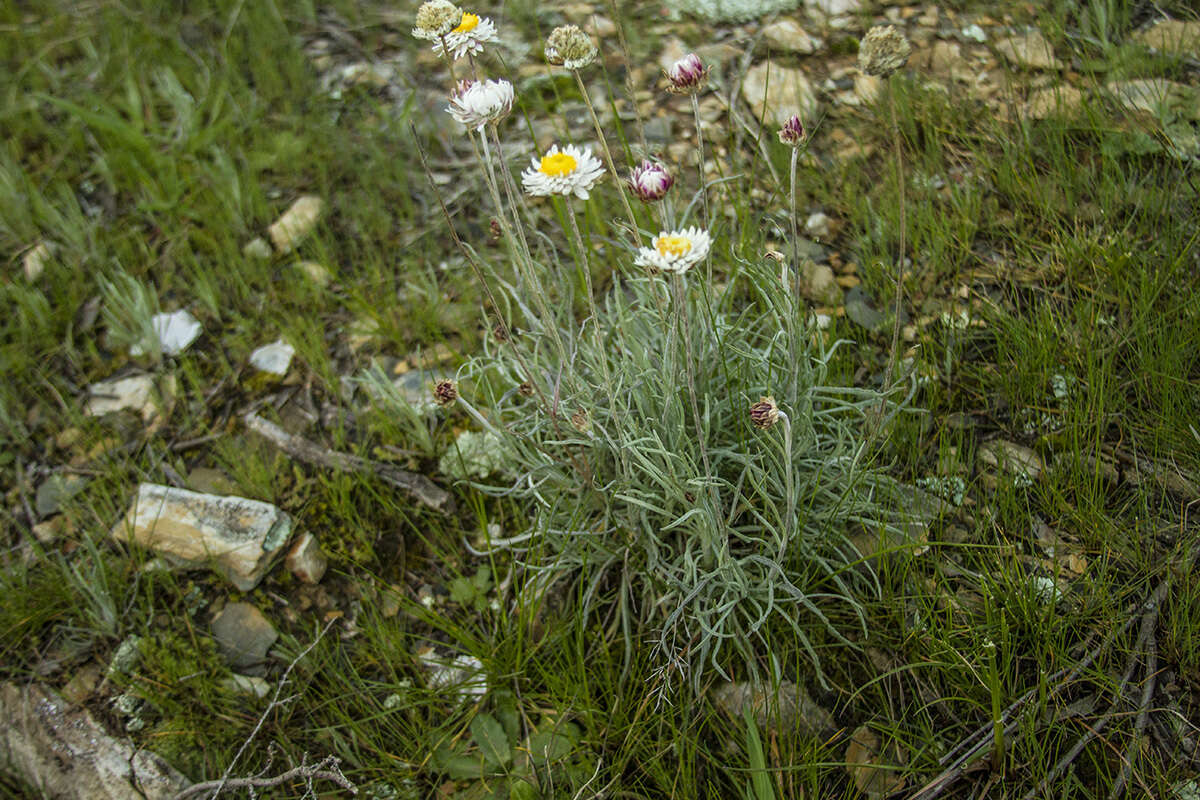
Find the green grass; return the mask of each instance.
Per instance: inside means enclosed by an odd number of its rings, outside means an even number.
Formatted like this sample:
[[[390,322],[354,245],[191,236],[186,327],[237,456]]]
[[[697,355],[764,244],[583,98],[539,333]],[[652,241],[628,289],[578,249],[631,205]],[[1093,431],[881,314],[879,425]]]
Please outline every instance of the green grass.
[[[336,612],[344,618],[296,666],[289,685],[234,771],[247,776],[267,765],[334,755],[367,796],[557,797],[859,797],[844,767],[851,732],[865,724],[900,748],[909,792],[935,777],[945,752],[1031,689],[1031,708],[1008,737],[1002,772],[970,771],[946,796],[1024,797],[1098,721],[1107,724],[1041,798],[1104,796],[1133,752],[1129,794],[1163,796],[1198,770],[1173,737],[1195,737],[1200,601],[1186,559],[1197,548],[1195,496],[1170,475],[1200,483],[1200,196],[1194,167],[1163,148],[1171,114],[1131,116],[1098,96],[1064,118],[1006,121],[967,95],[930,88],[916,69],[891,80],[907,171],[897,177],[886,124],[887,103],[830,112],[799,171],[799,214],[821,208],[842,225],[823,245],[850,263],[888,322],[872,333],[838,317],[825,340],[846,339],[827,363],[826,382],[878,391],[888,362],[901,179],[906,193],[908,367],[922,378],[911,404],[876,445],[872,464],[894,482],[961,478],[966,501],[930,525],[919,543],[883,537],[884,554],[846,568],[854,609],[825,604],[832,626],[776,620],[684,680],[662,667],[662,595],[636,550],[600,570],[599,555],[542,542],[533,555],[487,550],[490,524],[515,537],[539,514],[537,502],[459,483],[438,468],[460,431],[480,427],[460,406],[423,416],[363,377],[396,364],[463,376],[462,392],[481,406],[508,390],[481,288],[438,207],[445,198],[456,232],[496,276],[510,275],[508,246],[488,244],[494,209],[467,139],[444,135],[443,83],[405,13],[378,3],[126,3],[0,4],[0,125],[0,249],[8,265],[0,282],[0,530],[0,679],[65,685],[84,668],[106,665],[127,636],[142,636],[138,671],[93,692],[87,706],[124,736],[112,699],[124,691],[142,699],[147,725],[128,734],[199,781],[219,778],[268,705],[221,687],[229,673],[212,646],[208,607],[222,597],[257,604],[282,632],[266,678],[276,680]],[[236,494],[275,503],[319,538],[332,563],[319,589],[301,586],[282,566],[244,596],[207,571],[173,574],[141,569],[152,556],[109,540],[138,481],[169,482],[198,468],[220,469]],[[735,126],[705,142],[709,156],[725,147],[714,229],[714,293],[692,272],[693,325],[741,312],[747,331],[767,321],[763,251],[786,240],[788,154],[766,131],[767,154],[784,184],[774,182],[758,148]],[[1116,78],[1162,77],[1196,86],[1195,63],[1138,49],[1127,38],[1150,14],[1142,5],[1099,1],[1060,7],[1041,24],[1061,55],[1080,48],[1085,88]],[[323,445],[426,474],[456,493],[456,513],[428,511],[382,480],[295,463],[240,425],[251,407]],[[837,729],[817,738],[725,716],[707,699],[717,669],[800,682],[835,717]],[[586,350],[588,301],[560,204],[535,203],[529,243],[554,299],[556,322]],[[135,416],[85,417],[87,385],[140,368],[176,377],[174,410],[153,430]],[[640,426],[605,416],[607,399],[596,400],[592,420],[620,445],[593,463],[602,470],[668,419],[666,462],[701,470],[685,385]],[[1066,688],[1054,676],[1101,642],[1169,575],[1156,631],[1157,680],[1146,747],[1132,747],[1146,664],[1135,623]],[[610,221],[625,218],[610,178],[579,211],[598,299],[628,286],[632,259]],[[528,166],[529,131],[583,109],[574,81],[547,81],[519,97],[505,140],[526,143],[508,166]],[[771,387],[720,346],[707,351],[700,404],[733,415]],[[294,254],[258,260],[242,250],[303,193],[325,199],[323,219]],[[189,309],[205,334],[180,357],[128,357],[152,309]],[[326,40],[334,66],[387,57],[398,67],[391,87],[349,86],[333,97],[306,48]],[[477,658],[490,678],[487,695],[464,699],[432,684],[417,652]],[[37,490],[55,472],[88,478],[55,518],[63,536],[45,545],[31,535]],[[573,485],[564,466],[549,505],[558,520],[624,519],[605,496]],[[1047,466],[1031,483],[980,465],[978,452],[996,438],[1032,447]],[[537,61],[540,38],[563,19],[557,7],[521,2],[496,19],[534,45],[523,64]],[[621,21],[636,60],[653,64],[661,36],[648,5],[623,3]],[[282,336],[298,349],[290,375],[281,381],[254,374],[249,352]],[[558,555],[557,580],[544,592],[529,591],[518,561]],[[40,240],[56,245],[41,277],[26,280],[21,257]],[[632,332],[644,322],[631,312],[611,342],[680,346]],[[837,158],[836,128],[871,148],[866,158]],[[1040,598],[1030,576],[1055,578],[1066,593],[1057,606]],[[678,168],[677,209],[696,191],[694,166]],[[823,531],[875,543],[879,530],[830,523]],[[493,284],[506,314],[534,341],[516,300]],[[566,376],[566,398],[585,402],[587,370]],[[690,19],[676,26],[689,44],[702,45],[711,33]],[[328,286],[307,279],[298,262],[317,261],[333,275]],[[681,141],[692,124],[687,102],[671,107]],[[548,450],[560,445],[529,420],[529,440]],[[1136,660],[1124,703],[1114,698],[1131,653]],[[621,145],[638,145],[636,122],[622,118]],[[853,52],[853,38],[830,32],[833,52]],[[762,503],[778,496],[779,475],[765,475]],[[617,350],[585,353],[595,371]],[[639,206],[639,224],[658,231],[657,217]],[[425,152],[439,188],[427,182],[417,149]],[[729,453],[757,436],[744,424]],[[1115,482],[1097,464],[1102,455],[1119,468]],[[352,335],[364,319],[375,328],[362,342]],[[299,785],[271,790],[279,797],[301,797]]]

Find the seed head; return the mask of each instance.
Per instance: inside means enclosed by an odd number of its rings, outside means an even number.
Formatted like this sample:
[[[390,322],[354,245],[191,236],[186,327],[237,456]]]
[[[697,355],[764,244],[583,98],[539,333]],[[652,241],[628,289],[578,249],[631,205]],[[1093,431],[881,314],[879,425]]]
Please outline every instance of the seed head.
[[[434,399],[437,404],[441,406],[446,406],[456,401],[459,395],[455,381],[446,379],[437,382],[433,391]]]
[[[528,381],[524,381],[518,387],[518,393],[523,397],[532,397],[534,393],[534,388],[532,383]]]
[[[762,397],[750,407],[750,419],[755,426],[761,429],[767,429],[775,425],[780,416],[780,412],[772,395]]]
[[[462,21],[463,11],[453,3],[448,0],[427,0],[418,9],[416,16],[416,25],[412,30],[412,34],[418,38],[435,41],[448,34]]]
[[[581,433],[587,433],[590,429],[590,421],[588,413],[582,409],[578,409],[571,415],[570,420],[574,428]]]
[[[872,27],[860,42],[858,62],[859,69],[867,74],[877,76],[888,76],[904,66],[910,56],[912,48],[907,39],[893,25]]]
[[[780,129],[778,133],[779,140],[784,144],[794,148],[799,147],[803,142],[807,135],[804,127],[798,116],[792,115],[784,124]]]
[[[689,53],[673,63],[666,73],[669,82],[668,91],[678,94],[697,94],[704,86],[708,77],[709,69],[695,53]]]
[[[544,49],[545,58],[552,65],[561,66],[571,70],[577,70],[589,65],[595,60],[598,50],[592,39],[576,25],[566,25],[555,28],[547,38]]]

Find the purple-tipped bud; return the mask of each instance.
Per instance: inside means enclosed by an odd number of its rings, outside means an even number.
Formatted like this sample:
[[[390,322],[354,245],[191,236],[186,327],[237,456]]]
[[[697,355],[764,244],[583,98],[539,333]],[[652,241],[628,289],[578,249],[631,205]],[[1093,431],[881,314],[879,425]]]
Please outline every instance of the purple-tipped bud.
[[[457,400],[459,395],[456,383],[451,380],[445,379],[437,382],[433,390],[434,400],[439,406],[446,406],[453,403]]]
[[[668,91],[679,94],[694,94],[700,92],[707,80],[709,69],[695,53],[689,53],[672,64],[666,73],[669,82]]]
[[[660,164],[645,159],[641,165],[633,168],[628,182],[631,192],[644,202],[651,202],[661,200],[672,186],[674,182],[673,176]]]
[[[799,147],[803,142],[806,137],[806,131],[801,121],[798,116],[792,115],[784,124],[780,129],[778,133],[779,140],[784,144],[793,147]]]

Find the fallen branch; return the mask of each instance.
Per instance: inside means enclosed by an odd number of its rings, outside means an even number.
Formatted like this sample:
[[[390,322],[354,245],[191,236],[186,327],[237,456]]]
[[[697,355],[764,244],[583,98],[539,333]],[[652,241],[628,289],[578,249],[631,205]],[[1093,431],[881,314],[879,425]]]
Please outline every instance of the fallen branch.
[[[352,794],[357,794],[357,787],[346,778],[339,768],[340,760],[333,756],[328,756],[320,762],[310,765],[304,763],[276,776],[270,777],[253,777],[211,781],[195,784],[174,796],[173,800],[183,800],[203,794],[211,790],[256,789],[268,788],[301,780],[305,782],[310,794],[316,796],[312,783],[318,780],[332,781]]]
[[[424,476],[357,456],[327,449],[303,438],[289,433],[279,426],[250,411],[242,417],[247,428],[264,437],[290,456],[302,462],[346,472],[371,474],[408,492],[422,503],[440,512],[448,513],[453,510],[454,504],[451,495]]]

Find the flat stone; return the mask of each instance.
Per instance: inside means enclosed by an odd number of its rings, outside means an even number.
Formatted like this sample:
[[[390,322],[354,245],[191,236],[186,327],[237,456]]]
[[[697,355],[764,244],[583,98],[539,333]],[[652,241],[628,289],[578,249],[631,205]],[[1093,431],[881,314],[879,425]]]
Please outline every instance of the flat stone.
[[[35,509],[39,518],[45,518],[62,510],[62,506],[86,487],[88,481],[85,477],[74,475],[53,474],[38,487],[35,498]]]
[[[799,25],[794,19],[784,18],[765,26],[762,31],[768,43],[775,49],[805,55],[811,54],[817,51],[823,44],[821,40],[812,36]]]
[[[858,13],[862,7],[862,0],[804,0],[805,8],[811,12],[815,11],[827,16],[844,16]]]
[[[248,603],[237,602],[227,604],[213,620],[211,630],[222,656],[234,669],[244,671],[262,668],[267,654],[278,638],[278,632],[258,608]]]
[[[1042,120],[1057,116],[1070,115],[1076,112],[1082,104],[1083,94],[1079,89],[1068,85],[1062,85],[1038,89],[1030,93],[1025,105],[1025,116],[1032,119]]]
[[[246,244],[242,249],[242,253],[245,257],[257,260],[266,260],[271,258],[273,254],[270,244],[263,237],[256,237]]]
[[[143,483],[140,487],[124,519],[113,528],[111,534],[117,540],[130,542],[154,551],[176,566],[191,568],[211,566],[242,591],[249,591],[256,586],[286,545],[291,533],[291,518],[274,505],[241,497],[209,495],[160,485]]]
[[[872,297],[858,286],[849,289],[845,294],[844,300],[847,317],[856,324],[868,330],[873,331],[880,329],[885,321],[885,315],[875,308]]]
[[[742,721],[746,708],[751,711],[759,727],[796,732],[803,736],[821,736],[835,729],[834,720],[829,712],[814,702],[803,687],[794,683],[783,681],[776,687],[764,682],[726,682],[712,690],[712,699],[716,707],[735,721]]]
[[[1150,114],[1160,118],[1166,112],[1194,121],[1200,121],[1200,90],[1187,85],[1159,78],[1115,82],[1107,84],[1106,88],[1113,98],[1128,110]]]
[[[677,12],[684,12],[698,16],[710,22],[742,22],[778,11],[786,11],[796,8],[799,0],[668,0],[664,5]]]
[[[982,463],[1002,470],[1023,479],[1030,481],[1036,480],[1044,469],[1044,461],[1033,449],[1004,440],[994,440],[984,444],[979,451],[979,458]]]
[[[303,582],[311,584],[319,583],[326,571],[328,562],[316,538],[306,530],[300,534],[286,556],[285,563],[287,569]]]
[[[268,228],[268,234],[277,252],[287,253],[293,250],[314,228],[319,218],[323,205],[322,198],[315,196],[308,195],[297,198],[279,219]]]
[[[47,265],[53,257],[56,247],[53,243],[42,241],[28,250],[22,258],[23,271],[27,280],[36,281],[43,273]]]
[[[1039,31],[1032,31],[1028,33],[1007,38],[995,43],[996,50],[1015,66],[1038,70],[1061,70],[1064,64],[1056,58],[1048,40]]]
[[[143,374],[91,384],[88,388],[89,398],[85,407],[85,413],[91,416],[101,416],[123,410],[131,410],[140,414],[147,424],[158,418],[165,418],[169,415],[174,403],[176,384],[174,376],[165,376],[160,380],[149,374]]]
[[[222,681],[222,686],[231,692],[252,695],[261,700],[271,693],[271,686],[263,677],[235,674]]]
[[[327,286],[331,283],[333,276],[329,269],[318,262],[312,261],[301,261],[296,264],[297,270],[304,274],[309,281],[322,288]]]
[[[112,737],[85,709],[74,707],[52,690],[39,684],[21,685],[6,683],[0,686],[0,769],[35,790],[37,796],[62,800],[127,800],[132,797],[150,800],[167,800],[189,786],[190,781],[158,756],[146,749],[135,749],[128,743]]]
[[[1149,28],[1134,33],[1132,38],[1136,41],[1159,51],[1195,56],[1200,53],[1200,21],[1188,21],[1164,19]]]
[[[831,218],[823,212],[814,212],[807,217],[805,224],[805,231],[810,235],[819,238],[827,238],[831,232]]]
[[[250,364],[261,371],[280,376],[286,375],[295,352],[295,348],[281,339],[270,344],[262,346],[253,351],[249,358]]]
[[[763,62],[750,68],[745,75],[741,86],[743,95],[753,111],[756,119],[761,119],[766,125],[777,128],[794,115],[805,121],[815,120],[818,103],[815,91],[805,73],[798,68],[786,67],[770,62]]]

